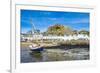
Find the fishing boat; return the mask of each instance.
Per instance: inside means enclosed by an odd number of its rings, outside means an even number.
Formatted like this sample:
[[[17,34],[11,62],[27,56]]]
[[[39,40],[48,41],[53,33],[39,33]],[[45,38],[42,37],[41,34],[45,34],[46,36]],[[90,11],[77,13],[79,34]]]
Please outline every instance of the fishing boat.
[[[32,52],[40,52],[44,50],[44,48],[42,46],[34,44],[30,45],[29,47]]]

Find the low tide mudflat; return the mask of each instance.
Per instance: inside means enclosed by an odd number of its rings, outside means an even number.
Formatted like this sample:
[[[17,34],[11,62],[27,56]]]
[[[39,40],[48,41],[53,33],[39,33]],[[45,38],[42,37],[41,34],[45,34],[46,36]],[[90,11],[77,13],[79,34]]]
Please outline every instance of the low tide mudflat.
[[[36,62],[43,62],[58,61],[64,61],[79,60],[89,60],[89,45],[69,45],[63,46],[65,45],[56,46],[46,47],[48,46],[44,47],[44,51],[40,53],[41,52],[30,52],[28,45],[33,44],[31,43],[27,43],[29,44],[23,43],[21,45],[21,63],[25,63]]]

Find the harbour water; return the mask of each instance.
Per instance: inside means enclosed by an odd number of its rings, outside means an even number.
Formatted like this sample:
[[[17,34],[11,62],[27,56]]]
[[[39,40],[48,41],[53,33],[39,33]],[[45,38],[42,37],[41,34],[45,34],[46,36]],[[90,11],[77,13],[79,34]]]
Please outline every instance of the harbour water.
[[[86,48],[75,48],[67,49],[55,48],[49,49],[51,48],[47,49],[49,48],[44,48],[44,51],[42,52],[32,52],[28,49],[30,48],[21,48],[21,63],[25,63],[38,62],[42,62],[57,61],[64,61],[79,60],[89,60],[89,52],[88,48],[84,47]]]

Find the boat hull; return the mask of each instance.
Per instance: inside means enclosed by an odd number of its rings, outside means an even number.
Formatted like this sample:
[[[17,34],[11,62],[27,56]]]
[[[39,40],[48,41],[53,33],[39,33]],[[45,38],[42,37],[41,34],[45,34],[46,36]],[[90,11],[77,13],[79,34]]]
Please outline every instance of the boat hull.
[[[36,52],[40,52],[44,50],[44,48],[43,47],[39,47],[41,48],[31,49],[30,50],[35,52],[36,50]]]

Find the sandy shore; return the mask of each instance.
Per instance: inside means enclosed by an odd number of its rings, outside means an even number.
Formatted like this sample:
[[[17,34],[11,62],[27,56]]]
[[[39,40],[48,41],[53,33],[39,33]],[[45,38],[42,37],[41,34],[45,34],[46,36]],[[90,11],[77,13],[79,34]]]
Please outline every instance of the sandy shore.
[[[23,48],[30,47],[28,46],[34,44],[31,42],[21,42],[21,47]],[[44,47],[57,46],[57,44],[49,43],[37,43],[40,44]],[[36,42],[35,44],[37,44]]]
[[[40,44],[41,45],[46,49],[67,49],[68,50],[69,49],[82,48],[87,48],[88,52],[89,50],[89,41],[87,40],[71,40],[73,41],[59,42],[61,43],[53,42],[46,42],[40,43],[42,42],[35,43],[36,44]],[[34,43],[32,42],[21,42],[21,49],[28,49],[29,48],[29,44],[30,45],[34,44]],[[53,50],[53,51],[54,51],[55,50]]]

